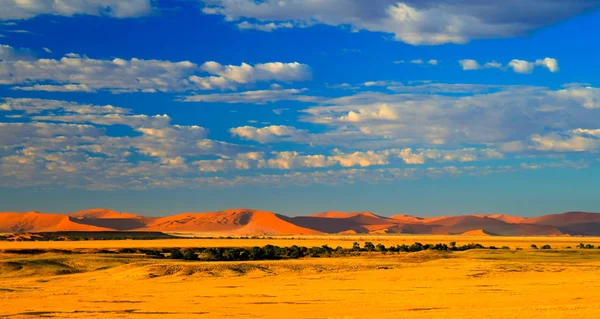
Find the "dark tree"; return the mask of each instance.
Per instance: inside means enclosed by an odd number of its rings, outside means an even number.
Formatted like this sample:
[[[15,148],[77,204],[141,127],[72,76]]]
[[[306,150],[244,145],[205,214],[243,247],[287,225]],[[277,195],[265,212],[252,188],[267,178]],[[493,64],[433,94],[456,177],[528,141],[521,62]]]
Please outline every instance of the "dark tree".
[[[183,257],[183,255],[179,249],[172,249],[170,253],[170,258],[173,259],[182,259]]]
[[[198,260],[198,256],[193,249],[188,249],[184,251],[183,254],[182,258],[185,260]]]

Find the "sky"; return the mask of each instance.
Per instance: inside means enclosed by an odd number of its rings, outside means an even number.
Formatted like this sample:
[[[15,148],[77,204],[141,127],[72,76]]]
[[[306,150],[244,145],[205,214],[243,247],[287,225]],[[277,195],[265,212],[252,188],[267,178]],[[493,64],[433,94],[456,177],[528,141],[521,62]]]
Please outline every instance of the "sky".
[[[86,0],[0,0],[0,211],[36,211],[66,213],[98,206],[152,216],[247,207],[294,216],[329,211],[370,211],[381,215],[406,214],[422,216],[497,213],[531,216],[569,211],[600,211],[600,40],[600,1],[522,0],[491,1],[475,0],[332,0],[328,1],[298,0]]]

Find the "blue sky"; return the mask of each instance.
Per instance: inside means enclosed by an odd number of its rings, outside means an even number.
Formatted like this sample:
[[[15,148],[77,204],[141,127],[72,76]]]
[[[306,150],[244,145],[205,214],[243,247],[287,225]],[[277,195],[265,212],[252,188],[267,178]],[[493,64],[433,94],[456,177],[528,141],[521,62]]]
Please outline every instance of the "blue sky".
[[[594,39],[600,27],[599,0],[567,1],[541,0],[504,2],[439,0],[373,1],[334,0],[326,2],[255,0],[160,1],[10,1],[0,9],[0,211],[69,212],[96,206],[150,215],[249,207],[293,215],[333,210],[370,211],[384,215],[402,213],[427,216],[474,213],[503,213],[529,216],[573,210],[598,211],[600,128],[600,43]]]

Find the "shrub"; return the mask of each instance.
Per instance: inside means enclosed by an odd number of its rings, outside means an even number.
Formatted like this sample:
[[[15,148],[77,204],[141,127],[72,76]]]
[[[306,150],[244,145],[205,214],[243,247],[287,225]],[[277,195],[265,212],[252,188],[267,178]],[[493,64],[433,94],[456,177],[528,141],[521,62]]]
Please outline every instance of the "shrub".
[[[198,256],[194,251],[193,249],[188,249],[183,252],[182,257],[185,260],[198,260]]]
[[[552,249],[550,245],[547,244],[542,246],[541,245],[540,249],[549,250],[547,249]]]
[[[452,248],[456,247],[456,243],[457,242],[453,241],[449,243],[450,247]]]
[[[180,250],[176,249],[172,249],[170,253],[170,258],[173,259],[183,259],[183,255]]]
[[[358,242],[354,242],[353,244],[353,248],[351,248],[355,251],[359,251],[360,250],[360,246]]]
[[[534,249],[538,249],[537,245],[533,244],[532,245],[531,243],[530,248]]]
[[[593,249],[594,247],[594,245],[588,244],[586,244],[585,247],[585,249]]]
[[[364,250],[368,251],[372,251],[375,250],[375,245],[374,247],[373,243],[369,242],[365,242],[364,246]]]
[[[376,250],[380,252],[386,252],[387,250],[385,246],[385,245],[379,243],[379,244],[376,245]]]
[[[510,247],[506,246],[502,246],[502,248],[500,249],[506,250],[510,250]]]

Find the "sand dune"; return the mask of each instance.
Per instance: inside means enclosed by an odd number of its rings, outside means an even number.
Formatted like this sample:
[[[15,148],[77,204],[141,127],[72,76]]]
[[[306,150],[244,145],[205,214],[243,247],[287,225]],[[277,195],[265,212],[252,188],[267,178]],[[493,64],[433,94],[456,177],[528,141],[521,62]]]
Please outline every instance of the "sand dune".
[[[235,235],[248,235],[265,234],[274,235],[307,234],[319,234],[319,231],[298,226],[288,221],[291,218],[273,213],[246,209],[240,209],[238,210],[228,210],[219,212],[201,213],[190,213],[160,218],[156,219],[147,225],[144,230],[175,232],[180,231],[221,234],[224,233]]]
[[[140,219],[143,217],[125,212],[122,213],[108,209],[102,208],[94,208],[92,209],[84,210],[77,212],[69,214],[69,216],[77,218],[85,218],[106,219]]]
[[[521,223],[527,223],[528,219],[523,217],[507,215],[505,214],[488,214],[486,215],[474,215],[474,216],[491,218],[514,224]]]
[[[333,211],[305,216],[288,217],[270,212],[247,209],[240,209],[203,213],[187,213],[163,217],[148,217],[98,208],[67,214],[45,214],[37,212],[13,213],[0,213],[0,232],[86,231],[141,231],[186,232],[210,235],[226,236],[281,235],[359,234],[458,234],[482,232],[505,236],[550,236],[575,235],[596,236],[600,235],[600,214],[596,213],[576,212],[527,218],[502,214],[432,217],[428,218],[406,215],[397,215],[386,217],[367,212],[346,213]]]
[[[67,215],[57,214],[45,214],[37,212],[15,213],[8,212],[6,213],[0,213],[0,232],[39,232],[62,231],[102,231],[111,230],[111,229],[78,223],[71,217]]]
[[[533,224],[549,225],[556,226],[566,226],[572,224],[590,223],[591,222],[597,223],[600,222],[600,213],[578,212],[567,212],[562,214],[555,214],[542,216],[534,218],[528,219],[527,222]]]
[[[460,235],[469,236],[497,236],[497,234],[494,234],[483,229],[477,229],[475,230],[466,231]]]

